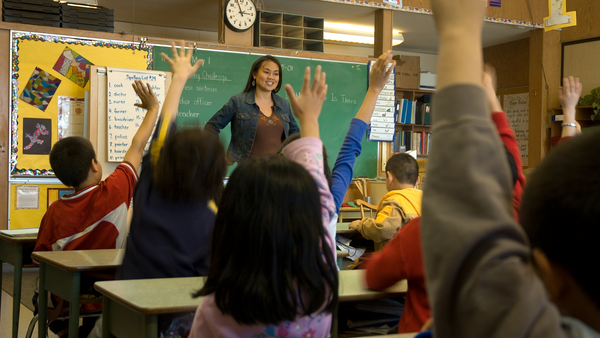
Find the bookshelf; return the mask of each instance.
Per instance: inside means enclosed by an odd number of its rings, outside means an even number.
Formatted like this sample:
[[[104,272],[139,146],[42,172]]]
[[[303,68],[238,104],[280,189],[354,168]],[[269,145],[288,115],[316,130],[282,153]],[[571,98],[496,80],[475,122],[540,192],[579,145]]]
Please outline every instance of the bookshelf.
[[[399,112],[398,122],[396,124],[396,137],[392,151],[396,152],[400,151],[403,143],[406,151],[413,150],[418,150],[417,154],[418,158],[425,158],[428,156],[429,140],[431,128],[431,122],[428,124],[402,123],[401,120],[402,112]],[[433,95],[434,91],[430,90],[396,88],[396,100],[401,101],[401,100],[416,101],[425,95]],[[407,136],[411,141],[406,140]]]
[[[600,116],[596,117],[594,121],[590,118],[593,113],[593,106],[577,106],[576,109],[576,113],[575,117],[576,121],[580,124],[583,132],[587,128],[600,126]],[[552,116],[550,128],[550,143],[549,148],[551,148],[557,143],[561,136],[562,130],[562,108],[552,108]]]
[[[307,51],[320,52],[324,52],[324,42],[323,38],[324,26],[324,19],[306,16],[264,11],[260,11],[254,29],[254,45],[257,47],[266,47],[282,49],[302,50]]]

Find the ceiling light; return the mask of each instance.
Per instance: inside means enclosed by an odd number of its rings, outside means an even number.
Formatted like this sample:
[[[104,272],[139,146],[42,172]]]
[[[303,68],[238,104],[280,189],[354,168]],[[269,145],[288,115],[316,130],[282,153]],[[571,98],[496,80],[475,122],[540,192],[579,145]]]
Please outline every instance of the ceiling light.
[[[374,28],[370,26],[365,26],[341,23],[325,22],[324,25],[324,40],[351,43],[367,44],[374,45]],[[396,46],[404,42],[404,38],[400,31],[393,30],[393,36],[392,45]]]

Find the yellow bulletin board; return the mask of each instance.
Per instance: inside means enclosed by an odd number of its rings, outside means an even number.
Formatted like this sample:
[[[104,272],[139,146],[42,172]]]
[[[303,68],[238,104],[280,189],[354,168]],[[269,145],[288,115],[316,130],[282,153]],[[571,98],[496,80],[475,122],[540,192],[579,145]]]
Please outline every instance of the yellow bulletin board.
[[[22,184],[10,184],[11,189],[10,192],[11,197],[10,202],[10,229],[18,229],[39,227],[43,216],[49,205],[63,195],[74,191],[60,184],[37,184],[29,182]],[[21,202],[20,200],[24,194],[28,200]],[[22,193],[23,192],[31,192],[30,194]]]
[[[124,42],[78,38],[12,31],[11,86],[11,177],[53,176],[48,155],[51,147],[58,139],[59,101],[81,101],[85,96],[85,91],[89,91],[89,74],[91,65],[117,67],[143,70],[152,68],[152,46]],[[68,122],[68,115],[63,112],[65,106],[61,106],[60,119]],[[72,109],[72,114],[82,114],[82,109]]]

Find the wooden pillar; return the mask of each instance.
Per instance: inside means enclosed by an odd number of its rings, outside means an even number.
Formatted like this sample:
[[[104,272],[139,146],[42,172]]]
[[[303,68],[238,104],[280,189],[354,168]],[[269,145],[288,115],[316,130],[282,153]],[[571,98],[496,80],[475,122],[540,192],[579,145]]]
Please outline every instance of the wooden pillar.
[[[251,28],[243,32],[235,32],[230,29],[225,25],[224,18],[224,4],[225,0],[219,0],[218,15],[219,19],[218,24],[218,43],[234,46],[251,47],[253,46],[253,37],[254,27]],[[258,25],[258,22],[254,23]]]
[[[549,125],[550,121],[550,110],[560,106],[557,93],[560,82],[561,60],[561,54],[560,31],[555,31],[545,32],[539,28],[530,33],[530,45],[529,96],[529,144],[528,167],[535,167],[541,160],[548,150],[550,133]]]
[[[10,71],[9,62],[11,58],[11,51],[10,30],[1,29],[0,32],[0,46],[4,47],[0,53],[0,92],[5,94],[0,96],[0,196],[4,196],[0,200],[4,201],[0,205],[0,229],[8,229],[8,205],[7,201],[9,194],[9,172],[10,150],[10,94]]]
[[[393,14],[392,10],[386,9],[380,9],[375,12],[374,29],[374,56],[377,57],[387,51],[392,49],[393,21]]]

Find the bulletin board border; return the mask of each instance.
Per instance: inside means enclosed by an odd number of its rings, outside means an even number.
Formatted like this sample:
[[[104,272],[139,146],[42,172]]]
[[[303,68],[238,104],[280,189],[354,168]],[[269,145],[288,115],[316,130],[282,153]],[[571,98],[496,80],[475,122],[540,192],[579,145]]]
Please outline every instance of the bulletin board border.
[[[129,41],[105,40],[39,33],[18,31],[11,31],[11,57],[10,61],[11,83],[10,97],[11,107],[10,121],[11,129],[11,144],[10,167],[11,177],[32,177],[30,176],[49,177],[54,176],[54,171],[46,169],[22,168],[17,168],[18,163],[17,159],[18,143],[18,127],[19,97],[18,93],[19,77],[19,41],[30,40],[45,42],[51,42],[72,45],[78,45],[98,47],[111,47],[117,49],[140,51],[147,53],[146,57],[147,61],[147,70],[152,70],[153,66],[153,46],[146,43],[146,41],[134,42]]]

